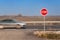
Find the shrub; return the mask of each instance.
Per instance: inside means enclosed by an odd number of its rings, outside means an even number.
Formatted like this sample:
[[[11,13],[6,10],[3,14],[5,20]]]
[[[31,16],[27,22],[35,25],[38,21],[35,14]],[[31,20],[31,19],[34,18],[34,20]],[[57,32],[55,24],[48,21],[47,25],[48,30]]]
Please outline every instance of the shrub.
[[[34,33],[36,34],[35,35],[38,37],[42,38],[53,39],[60,39],[60,34],[52,33],[42,33],[38,31]]]
[[[42,34],[40,37],[44,38],[53,39],[60,39],[60,34]]]

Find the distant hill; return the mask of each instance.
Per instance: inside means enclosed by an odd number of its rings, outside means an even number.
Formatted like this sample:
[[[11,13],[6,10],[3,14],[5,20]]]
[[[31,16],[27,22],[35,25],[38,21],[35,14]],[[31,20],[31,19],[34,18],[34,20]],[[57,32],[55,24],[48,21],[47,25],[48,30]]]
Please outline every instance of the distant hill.
[[[0,20],[3,19],[9,18],[14,19],[16,19],[20,21],[20,20],[23,21],[43,21],[43,17],[41,16],[0,16]],[[60,16],[46,16],[46,21],[60,21]]]

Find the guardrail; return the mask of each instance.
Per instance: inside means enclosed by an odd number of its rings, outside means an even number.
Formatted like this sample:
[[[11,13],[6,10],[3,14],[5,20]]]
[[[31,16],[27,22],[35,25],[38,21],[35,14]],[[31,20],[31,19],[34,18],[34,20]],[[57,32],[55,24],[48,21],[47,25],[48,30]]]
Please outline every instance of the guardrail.
[[[44,21],[25,21],[25,23],[44,23]],[[45,21],[45,23],[60,23],[60,21]]]

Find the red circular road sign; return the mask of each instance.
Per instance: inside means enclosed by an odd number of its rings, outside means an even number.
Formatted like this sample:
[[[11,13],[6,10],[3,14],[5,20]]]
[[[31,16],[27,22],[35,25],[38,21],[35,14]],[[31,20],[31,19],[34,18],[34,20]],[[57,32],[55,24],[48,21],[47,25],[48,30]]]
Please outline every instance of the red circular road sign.
[[[43,8],[41,11],[42,16],[46,16],[48,12],[46,8]]]

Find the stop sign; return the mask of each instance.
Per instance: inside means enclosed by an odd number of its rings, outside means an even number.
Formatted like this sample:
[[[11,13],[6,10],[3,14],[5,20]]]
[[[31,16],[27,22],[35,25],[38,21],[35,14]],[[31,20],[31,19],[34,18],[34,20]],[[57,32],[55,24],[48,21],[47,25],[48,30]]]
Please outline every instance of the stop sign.
[[[42,16],[46,16],[48,12],[46,8],[43,8],[41,11]]]

